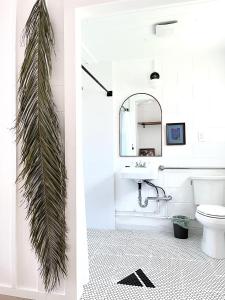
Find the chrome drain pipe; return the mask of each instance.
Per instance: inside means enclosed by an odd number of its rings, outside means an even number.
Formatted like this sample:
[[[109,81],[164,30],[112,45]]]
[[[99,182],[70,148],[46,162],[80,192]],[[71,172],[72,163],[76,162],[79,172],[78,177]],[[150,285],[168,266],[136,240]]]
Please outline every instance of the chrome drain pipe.
[[[172,196],[167,196],[164,189],[162,187],[154,185],[153,183],[147,180],[142,181],[141,179],[139,182],[138,180],[138,199],[139,205],[141,208],[145,208],[148,206],[148,202],[151,201],[156,201],[157,203],[157,210],[158,214],[160,210],[160,201],[167,201],[165,202],[172,200]],[[156,191],[157,196],[153,197],[146,197],[143,204],[142,193],[142,183],[144,182],[155,189]],[[159,188],[163,193],[163,197],[160,197],[159,194]]]
[[[146,208],[148,205],[148,199],[146,198],[143,204],[142,201],[142,182],[138,182],[138,196],[139,206],[142,208]]]

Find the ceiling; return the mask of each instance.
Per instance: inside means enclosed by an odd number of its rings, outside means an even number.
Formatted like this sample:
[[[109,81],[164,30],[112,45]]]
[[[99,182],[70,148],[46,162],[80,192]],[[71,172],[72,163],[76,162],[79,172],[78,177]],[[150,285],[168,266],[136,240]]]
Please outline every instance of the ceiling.
[[[92,17],[83,20],[82,27],[83,61],[90,63],[96,63],[102,61],[114,61],[132,59],[140,59],[154,57],[160,54],[176,53],[176,56],[185,51],[225,51],[225,20],[224,16],[225,6],[225,1],[218,0],[205,4],[205,3],[186,5],[179,5],[157,9],[146,8],[141,10],[125,13],[126,12],[104,16],[96,18]],[[177,20],[178,22],[176,30],[173,35],[166,37],[157,37],[155,34],[155,24],[166,21]]]

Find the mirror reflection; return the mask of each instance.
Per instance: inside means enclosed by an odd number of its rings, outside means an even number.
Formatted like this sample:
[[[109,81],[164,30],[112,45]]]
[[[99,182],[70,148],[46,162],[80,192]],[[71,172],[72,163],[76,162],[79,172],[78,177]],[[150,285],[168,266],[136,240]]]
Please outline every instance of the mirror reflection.
[[[133,95],[132,95],[125,100],[121,106],[120,111],[120,156],[143,156],[147,157],[154,156],[162,156],[162,114],[161,107],[157,99],[150,94],[142,93],[138,93]]]

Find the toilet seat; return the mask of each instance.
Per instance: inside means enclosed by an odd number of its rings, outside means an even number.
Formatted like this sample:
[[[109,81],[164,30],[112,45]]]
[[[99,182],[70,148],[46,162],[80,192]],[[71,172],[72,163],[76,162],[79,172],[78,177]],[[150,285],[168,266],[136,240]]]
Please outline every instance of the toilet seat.
[[[210,218],[221,219],[225,219],[225,208],[224,206],[216,205],[201,205],[197,207],[197,213],[201,214],[202,215]]]

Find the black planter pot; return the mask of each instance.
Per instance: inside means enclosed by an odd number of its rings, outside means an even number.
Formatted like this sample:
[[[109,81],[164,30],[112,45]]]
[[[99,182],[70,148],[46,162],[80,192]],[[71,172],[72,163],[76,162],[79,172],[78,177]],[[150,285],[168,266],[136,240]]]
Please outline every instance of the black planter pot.
[[[174,235],[176,238],[183,239],[187,239],[188,237],[188,229],[182,227],[177,224],[173,224],[174,231]]]

